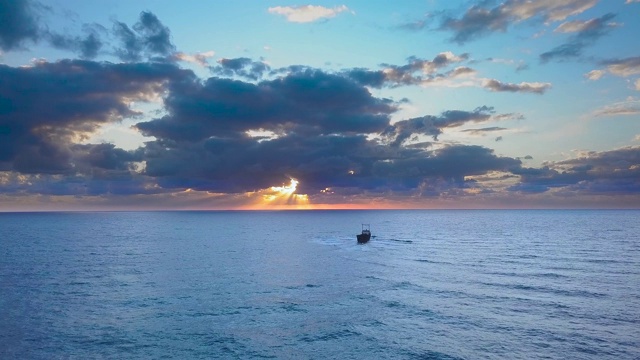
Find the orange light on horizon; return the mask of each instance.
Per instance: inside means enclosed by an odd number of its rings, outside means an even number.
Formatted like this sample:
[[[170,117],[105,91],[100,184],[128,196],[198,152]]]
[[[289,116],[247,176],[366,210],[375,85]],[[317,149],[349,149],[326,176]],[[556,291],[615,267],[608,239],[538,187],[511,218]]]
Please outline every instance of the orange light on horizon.
[[[249,208],[276,209],[288,209],[286,208],[297,209],[308,208],[309,202],[308,194],[295,194],[299,181],[291,177],[289,185],[277,186],[273,186],[269,188],[258,192],[261,196],[258,198],[256,203],[250,205]]]
[[[298,181],[292,178],[290,179],[290,183],[288,186],[284,186],[278,187],[274,186],[270,188],[273,191],[283,194],[293,194],[296,190],[297,186],[299,183]]]

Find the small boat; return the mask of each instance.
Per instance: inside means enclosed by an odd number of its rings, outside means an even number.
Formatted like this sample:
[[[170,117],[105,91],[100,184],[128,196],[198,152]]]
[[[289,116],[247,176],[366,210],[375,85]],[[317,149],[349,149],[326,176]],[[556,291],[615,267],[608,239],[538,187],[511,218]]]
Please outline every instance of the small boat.
[[[357,235],[357,241],[359,244],[363,244],[369,241],[371,237],[370,226],[370,224],[362,224],[362,233]]]

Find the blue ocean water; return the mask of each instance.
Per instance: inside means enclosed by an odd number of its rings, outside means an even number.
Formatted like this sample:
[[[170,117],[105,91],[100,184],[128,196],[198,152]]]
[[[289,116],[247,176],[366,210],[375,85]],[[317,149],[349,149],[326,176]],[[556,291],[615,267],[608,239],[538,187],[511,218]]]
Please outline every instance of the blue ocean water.
[[[278,358],[283,359],[639,359],[640,351],[640,211],[374,211],[9,213],[0,214],[0,359],[133,359],[137,358],[224,359]],[[357,245],[355,237],[362,223],[370,223],[375,238],[365,245]]]

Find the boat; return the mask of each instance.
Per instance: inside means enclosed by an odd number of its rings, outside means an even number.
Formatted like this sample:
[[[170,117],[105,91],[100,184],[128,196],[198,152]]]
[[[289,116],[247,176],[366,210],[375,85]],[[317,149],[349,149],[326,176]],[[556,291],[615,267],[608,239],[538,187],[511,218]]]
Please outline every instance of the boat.
[[[357,241],[359,244],[363,244],[369,241],[371,237],[370,226],[370,224],[362,224],[362,229],[361,234],[357,234]]]

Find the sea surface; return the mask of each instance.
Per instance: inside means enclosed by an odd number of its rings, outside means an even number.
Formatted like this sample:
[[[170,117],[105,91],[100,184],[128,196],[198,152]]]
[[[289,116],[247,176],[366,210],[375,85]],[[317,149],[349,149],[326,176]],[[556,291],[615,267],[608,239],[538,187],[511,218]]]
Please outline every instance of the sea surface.
[[[48,213],[0,213],[0,359],[244,359],[263,358],[294,359],[640,359],[640,211],[453,210],[445,211],[138,212]],[[362,223],[370,223],[374,239],[361,246],[355,242]]]

